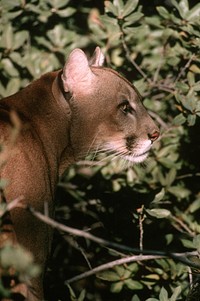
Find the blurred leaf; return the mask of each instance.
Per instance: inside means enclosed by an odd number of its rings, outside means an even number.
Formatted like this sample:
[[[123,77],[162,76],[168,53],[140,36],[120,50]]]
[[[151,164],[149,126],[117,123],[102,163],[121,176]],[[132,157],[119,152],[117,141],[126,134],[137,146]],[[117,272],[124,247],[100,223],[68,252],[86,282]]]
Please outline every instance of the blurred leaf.
[[[200,197],[198,198],[191,204],[190,205],[188,209],[191,213],[193,213],[198,210],[200,209]]]
[[[13,50],[15,50],[24,45],[25,42],[28,38],[28,32],[24,30],[24,31],[17,32],[14,36],[13,46]]]
[[[113,13],[114,16],[118,16],[118,10],[116,6],[110,1],[105,1],[104,4],[105,6],[105,10],[108,14],[109,12]]]
[[[193,243],[199,254],[200,252],[200,234],[196,235],[193,239]]]
[[[187,118],[188,124],[190,126],[194,126],[196,121],[196,115],[193,115],[189,114]]]
[[[8,23],[4,28],[4,29],[0,42],[0,46],[3,48],[10,49],[8,50],[12,49],[13,45],[14,36],[13,31],[13,29],[10,23]]]
[[[70,7],[62,10],[57,11],[57,14],[62,17],[67,17],[65,18],[72,16],[76,11],[77,10],[71,7]]]
[[[57,8],[57,9],[61,8],[65,6],[69,3],[70,0],[48,0],[48,3],[53,7]]]
[[[162,301],[169,301],[168,297],[168,293],[166,289],[163,287],[162,286],[159,296],[159,300]]]
[[[170,216],[171,214],[169,210],[165,209],[146,209],[147,213],[150,215],[159,219],[162,218],[166,218]]]
[[[102,280],[114,282],[115,281],[119,281],[120,279],[120,277],[116,272],[112,271],[105,271],[103,272],[102,272],[98,274],[98,278],[102,279]]]
[[[138,21],[143,17],[143,13],[137,12],[134,13],[129,16],[125,18],[125,21],[123,25],[124,28],[131,25],[132,24],[136,23]]]
[[[170,18],[170,14],[169,13],[164,7],[160,6],[158,7],[156,7],[156,8],[158,12],[163,18],[168,19]]]
[[[181,239],[181,241],[184,247],[191,249],[194,249],[194,245],[192,241],[185,239]]]
[[[181,292],[181,286],[179,286],[175,288],[173,293],[171,297],[170,296],[170,301],[174,301],[179,300],[179,299]]]
[[[138,4],[139,0],[130,0],[126,1],[123,11],[122,16],[122,18],[123,18],[129,15],[135,10]]]
[[[179,3],[175,0],[171,0],[171,3],[175,6],[179,13],[182,18],[185,19],[188,11],[189,11],[189,7],[188,0],[181,0]]]
[[[193,22],[196,20],[197,21],[199,21],[200,11],[200,3],[197,4],[191,9],[187,12],[186,17],[187,20]]]
[[[155,195],[155,197],[153,201],[153,203],[157,203],[161,201],[165,195],[165,190],[163,187],[160,192]]]
[[[140,301],[140,300],[137,295],[134,295],[131,300],[132,301]]]
[[[187,189],[183,187],[179,186],[172,186],[168,188],[168,191],[179,199],[183,199],[188,197],[189,196],[191,192]]]
[[[111,288],[111,292],[115,293],[119,293],[123,288],[124,283],[123,282],[123,281],[120,282],[112,283]]]
[[[143,285],[138,281],[132,280],[133,279],[128,279],[124,281],[125,284],[129,289],[134,290],[139,290],[143,289]]]
[[[3,68],[7,73],[9,76],[13,77],[17,77],[19,76],[19,72],[18,71],[14,66],[10,59],[9,58],[5,58],[1,60],[1,64]]]
[[[173,121],[174,125],[178,125],[177,126],[181,125],[185,123],[187,119],[186,118],[181,112],[180,114],[175,117]]]

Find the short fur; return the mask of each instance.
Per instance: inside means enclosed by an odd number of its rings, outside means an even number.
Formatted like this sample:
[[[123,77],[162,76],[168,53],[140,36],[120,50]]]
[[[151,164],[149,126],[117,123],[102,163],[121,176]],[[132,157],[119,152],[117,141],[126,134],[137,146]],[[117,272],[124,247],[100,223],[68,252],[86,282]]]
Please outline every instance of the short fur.
[[[4,191],[7,202],[20,196],[24,196],[24,202],[31,205],[36,211],[44,212],[44,202],[48,202],[49,214],[52,218],[54,213],[55,195],[56,185],[60,176],[69,165],[90,153],[102,151],[119,156],[131,163],[143,161],[147,156],[153,141],[157,139],[159,135],[158,129],[146,111],[141,101],[141,97],[137,91],[129,82],[116,72],[110,69],[101,67],[104,57],[98,46],[93,57],[89,62],[81,50],[77,49],[72,52],[62,71],[48,73],[32,83],[24,89],[17,93],[0,101],[0,137],[5,149],[8,153],[5,164],[1,169],[1,177],[10,180]],[[52,232],[48,227],[22,208],[17,208],[11,211],[11,217],[10,232],[2,232],[0,239],[1,245],[9,239],[14,243],[18,242],[33,253],[36,261],[44,268],[51,244]],[[32,280],[30,284],[19,286],[19,291],[27,301],[38,301],[43,299],[42,274],[40,278]],[[21,123],[21,130],[16,142],[12,144],[10,138],[12,131],[12,121],[10,117],[10,111],[15,111],[19,116]]]

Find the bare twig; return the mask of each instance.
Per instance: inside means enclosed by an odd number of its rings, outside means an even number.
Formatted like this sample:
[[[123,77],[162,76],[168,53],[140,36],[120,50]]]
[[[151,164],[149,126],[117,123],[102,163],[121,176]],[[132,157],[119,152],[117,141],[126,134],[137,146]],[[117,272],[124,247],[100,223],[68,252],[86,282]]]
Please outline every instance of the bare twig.
[[[165,129],[169,128],[169,127],[163,120],[159,115],[152,111],[148,111],[149,115],[155,119],[157,123]]]
[[[170,217],[183,229],[193,237],[195,236],[195,233],[192,231],[190,229],[183,221],[178,218],[174,216]]]
[[[122,45],[125,52],[126,57],[135,68],[142,76],[150,85],[151,83],[151,81],[140,67],[131,56],[131,54],[129,50],[124,37],[124,33],[122,29],[121,30],[122,32],[121,37]]]
[[[144,205],[142,205],[142,207],[137,210],[137,211],[139,215],[139,222],[140,236],[139,243],[139,247],[141,251],[141,255],[142,254],[143,248],[143,237],[144,235],[143,222],[145,218],[144,215]]]
[[[0,214],[0,218],[1,218],[6,214],[15,208],[24,208],[25,210],[25,206],[20,202],[25,198],[22,196],[19,197],[13,200],[6,204],[5,203],[5,208],[1,209]]]
[[[66,226],[46,216],[41,213],[36,211],[32,208],[31,207],[27,207],[28,210],[36,217],[45,223],[60,231],[62,231],[70,234],[88,239],[105,246],[107,247],[114,248],[121,250],[138,254],[141,254],[141,250],[136,248],[134,248],[124,245],[109,241],[103,239],[95,236],[87,232],[81,230]],[[169,252],[160,251],[154,250],[142,250],[142,253],[146,255],[150,255],[158,257],[159,256],[171,258],[178,261],[190,266],[196,268],[200,269],[200,264],[193,262],[188,259],[187,260],[187,256],[197,256],[198,252],[173,253]]]
[[[76,281],[86,278],[93,275],[101,272],[105,270],[110,269],[116,266],[129,263],[132,262],[136,262],[140,261],[165,258],[167,256],[163,256],[145,255],[135,255],[131,256],[119,259],[116,260],[105,264],[99,265],[101,266],[96,267],[89,271],[83,273],[67,280],[66,283],[69,284]]]
[[[187,68],[189,68],[189,67],[191,63],[195,57],[195,54],[192,54],[192,55],[185,65],[180,71],[177,77],[178,78],[176,78],[174,83],[177,83],[181,77],[184,73]]]

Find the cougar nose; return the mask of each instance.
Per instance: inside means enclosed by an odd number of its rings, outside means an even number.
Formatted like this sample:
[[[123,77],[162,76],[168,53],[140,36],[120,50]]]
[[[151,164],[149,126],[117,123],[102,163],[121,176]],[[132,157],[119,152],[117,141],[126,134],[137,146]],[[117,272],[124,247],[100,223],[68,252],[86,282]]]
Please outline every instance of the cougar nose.
[[[157,130],[153,131],[153,132],[148,134],[148,138],[151,140],[151,144],[152,143],[157,140],[160,134],[158,130]]]

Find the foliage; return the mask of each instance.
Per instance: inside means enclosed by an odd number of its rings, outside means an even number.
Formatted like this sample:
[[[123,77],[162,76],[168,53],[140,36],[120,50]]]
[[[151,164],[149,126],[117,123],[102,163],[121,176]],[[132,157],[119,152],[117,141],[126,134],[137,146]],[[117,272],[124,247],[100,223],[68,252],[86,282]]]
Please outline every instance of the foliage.
[[[200,54],[200,4],[194,1],[182,0],[161,1],[151,2],[151,7],[143,0],[84,1],[54,0],[40,0],[22,1],[2,0],[0,6],[1,21],[0,28],[0,71],[1,75],[0,94],[3,97],[12,93],[27,85],[30,81],[44,73],[62,67],[69,52],[76,47],[84,48],[90,53],[96,45],[100,45],[106,56],[108,65],[124,74],[137,88],[144,98],[144,103],[152,117],[156,120],[160,127],[162,135],[144,166],[136,165],[123,171],[123,167],[116,159],[110,162],[103,156],[99,161],[79,163],[66,172],[58,188],[58,199],[57,218],[62,222],[73,227],[82,228],[106,239],[131,246],[138,249],[182,252],[199,249],[199,237],[200,231],[199,218],[200,208],[199,169],[200,135],[200,102],[199,98],[200,84],[199,78],[200,70],[199,62]],[[148,300],[172,301],[184,299],[188,293],[189,281],[188,267],[171,259],[158,259],[119,266],[79,282],[69,290],[65,280],[96,266],[126,255],[85,240],[56,233],[54,241],[53,253],[49,267],[46,294],[49,300],[69,300],[68,291],[72,300],[129,300],[133,301]],[[191,260],[198,261],[198,257]]]

